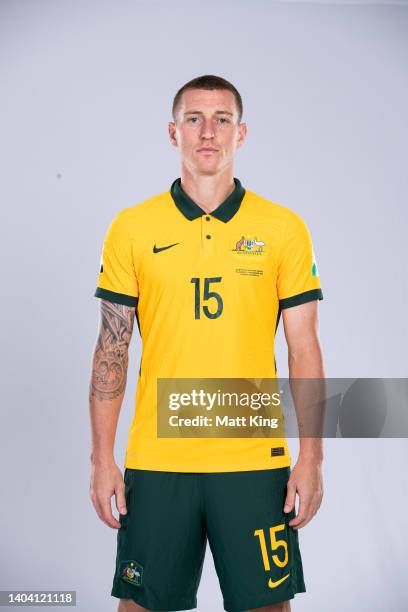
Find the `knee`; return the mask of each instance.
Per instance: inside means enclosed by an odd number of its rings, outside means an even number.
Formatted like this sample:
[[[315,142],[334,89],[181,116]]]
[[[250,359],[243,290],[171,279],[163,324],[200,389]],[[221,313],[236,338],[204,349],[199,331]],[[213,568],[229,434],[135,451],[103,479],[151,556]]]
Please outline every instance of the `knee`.
[[[150,612],[149,610],[141,606],[135,602],[131,599],[120,599],[118,607],[118,612]]]
[[[290,600],[287,600],[282,602],[264,607],[255,609],[248,612],[291,612],[291,609]]]

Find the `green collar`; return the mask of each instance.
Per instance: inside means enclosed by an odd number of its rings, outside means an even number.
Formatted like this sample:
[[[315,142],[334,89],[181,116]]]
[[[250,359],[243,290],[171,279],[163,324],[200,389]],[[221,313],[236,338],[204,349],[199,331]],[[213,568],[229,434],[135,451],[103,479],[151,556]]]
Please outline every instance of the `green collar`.
[[[177,178],[171,185],[170,192],[177,207],[184,216],[189,220],[193,220],[203,215],[208,214],[224,222],[228,222],[237,212],[241,204],[243,198],[245,194],[245,190],[238,179],[234,177],[235,189],[212,213],[207,213],[193,201],[181,187],[181,179]]]

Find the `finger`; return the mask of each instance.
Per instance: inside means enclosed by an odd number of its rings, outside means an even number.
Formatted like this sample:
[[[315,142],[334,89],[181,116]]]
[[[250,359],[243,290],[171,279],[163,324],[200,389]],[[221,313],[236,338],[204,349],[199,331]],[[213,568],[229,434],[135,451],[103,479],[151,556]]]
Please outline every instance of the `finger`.
[[[308,516],[310,508],[310,500],[307,500],[300,498],[298,513],[295,518],[291,519],[289,522],[289,526],[293,527],[297,526]]]
[[[121,485],[120,483],[115,490],[115,499],[116,507],[119,513],[123,515],[125,515],[127,512],[125,496],[125,487],[122,481]]]
[[[293,518],[289,523],[290,526],[297,529],[303,528],[314,516],[317,512],[321,504],[322,498],[322,492],[320,491],[313,495],[306,508],[304,502],[303,505],[300,499],[299,510],[298,514],[294,520]]]
[[[320,506],[321,502],[321,498],[319,494],[315,494],[311,501],[309,509],[309,516],[310,514],[309,521],[316,514]]]
[[[306,519],[300,523],[298,524],[300,525],[293,525],[293,529],[296,529],[296,532],[299,529],[303,529],[308,523],[310,520],[311,519]]]
[[[304,527],[311,519],[311,517],[306,517],[306,518],[299,523],[299,524],[293,526],[292,525],[293,529],[298,530]]]
[[[289,479],[287,485],[287,493],[285,501],[284,510],[285,514],[289,512],[293,509],[295,505],[296,491],[296,486],[294,482]]]
[[[317,498],[316,500],[315,498],[313,505],[312,503],[311,512],[311,518],[313,518],[318,511],[320,507],[321,503],[321,499]]]
[[[103,517],[103,513],[102,508],[98,500],[96,498],[95,501],[93,503],[95,510],[100,520],[105,523],[105,521]]]
[[[298,523],[294,524],[289,523],[290,526],[296,529],[302,528],[308,523],[309,523],[318,510],[318,507],[316,501],[309,504],[309,508],[303,509],[303,518],[299,513],[295,520],[300,519]]]
[[[120,524],[118,520],[113,516],[111,506],[111,502],[110,498],[105,498],[99,501],[99,505],[101,514],[100,516],[103,521],[110,527],[115,528],[120,528]]]
[[[103,504],[100,499],[95,492],[96,491],[91,490],[90,492],[90,496],[94,507],[97,514],[101,521],[108,525],[110,527],[117,527],[117,522],[119,526],[118,529],[120,526],[120,522],[119,524],[113,516],[114,523],[112,524],[106,520],[104,512]],[[110,503],[109,505],[109,510],[110,508]]]
[[[94,507],[97,514],[99,518],[102,522],[106,524],[105,520],[104,520],[102,507],[98,500],[96,499],[94,502]]]

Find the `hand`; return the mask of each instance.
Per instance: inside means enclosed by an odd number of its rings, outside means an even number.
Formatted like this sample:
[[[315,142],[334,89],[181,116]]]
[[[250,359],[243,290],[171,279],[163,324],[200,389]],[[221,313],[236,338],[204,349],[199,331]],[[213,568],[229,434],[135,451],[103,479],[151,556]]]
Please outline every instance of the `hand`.
[[[122,474],[116,463],[112,463],[103,465],[93,464],[92,467],[90,489],[90,496],[95,509],[100,519],[109,527],[119,529],[121,526],[120,522],[112,515],[111,498],[115,494],[116,507],[119,513],[123,515],[127,513],[125,497],[125,487]]]
[[[297,492],[299,499],[299,506],[297,516],[289,521],[289,526],[298,529],[304,527],[315,515],[321,504],[323,493],[323,485],[321,469],[321,463],[314,460],[306,460],[299,457],[298,461],[291,472],[287,485],[287,494],[284,507],[284,512],[288,514],[295,506],[295,497]]]

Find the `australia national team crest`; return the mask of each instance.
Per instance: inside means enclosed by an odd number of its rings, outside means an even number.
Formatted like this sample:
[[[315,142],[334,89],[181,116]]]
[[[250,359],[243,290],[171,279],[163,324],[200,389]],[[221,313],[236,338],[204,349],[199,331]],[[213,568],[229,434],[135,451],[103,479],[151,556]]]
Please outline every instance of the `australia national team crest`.
[[[135,586],[141,586],[142,582],[143,571],[143,567],[137,562],[133,560],[123,561],[121,564],[120,575],[121,579]]]
[[[241,236],[236,242],[235,246],[232,250],[235,254],[240,255],[247,255],[257,257],[261,256],[266,254],[266,245],[264,240],[257,236],[247,234]]]

